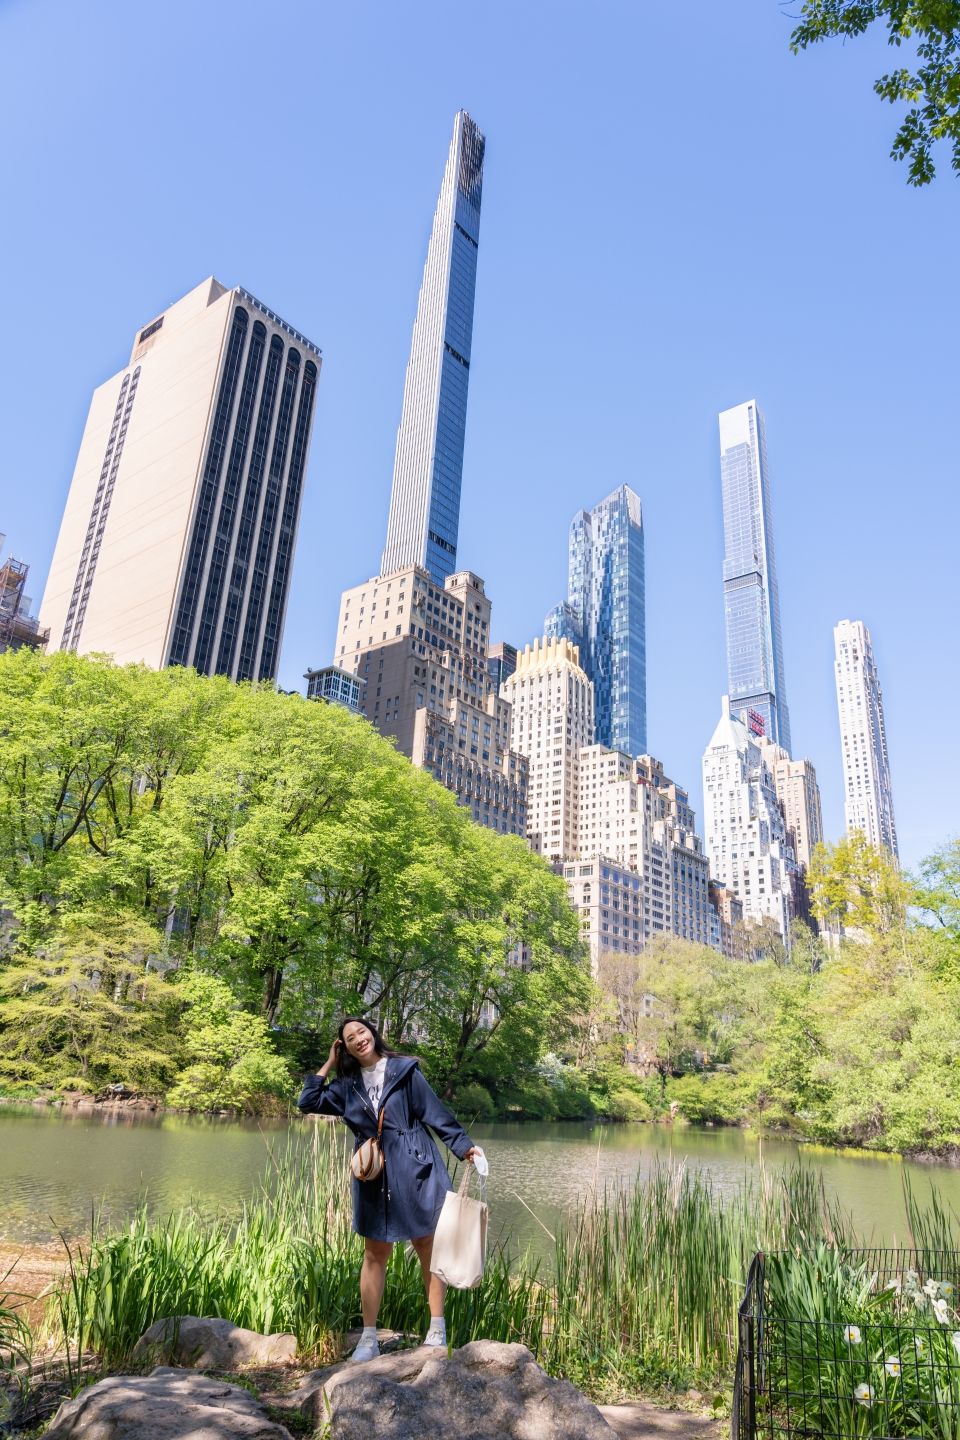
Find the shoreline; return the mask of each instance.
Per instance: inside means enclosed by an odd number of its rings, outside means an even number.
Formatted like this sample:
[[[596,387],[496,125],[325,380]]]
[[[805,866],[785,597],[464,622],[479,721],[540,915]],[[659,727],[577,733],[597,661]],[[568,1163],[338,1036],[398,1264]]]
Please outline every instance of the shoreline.
[[[869,1158],[912,1163],[960,1170],[960,1145],[951,1142],[938,1150],[928,1148],[899,1152],[830,1142],[820,1137],[810,1137],[794,1131],[760,1130],[753,1125],[727,1121],[690,1122],[683,1117],[662,1117],[638,1121],[621,1120],[597,1115],[572,1119],[532,1120],[515,1119],[486,1121],[482,1123],[520,1125],[546,1123],[560,1125],[655,1125],[665,1129],[691,1130],[732,1129],[761,1140],[792,1143],[807,1151],[858,1159]],[[34,1096],[0,1096],[0,1106],[81,1114],[178,1116],[197,1119],[223,1119],[240,1122],[283,1121],[298,1118],[296,1107],[292,1105],[286,1110],[261,1111],[249,1114],[227,1109],[195,1111],[164,1105],[161,1101],[138,1095],[118,1098],[93,1096],[75,1092],[48,1092]],[[335,1118],[315,1117],[331,1124],[339,1123]]]

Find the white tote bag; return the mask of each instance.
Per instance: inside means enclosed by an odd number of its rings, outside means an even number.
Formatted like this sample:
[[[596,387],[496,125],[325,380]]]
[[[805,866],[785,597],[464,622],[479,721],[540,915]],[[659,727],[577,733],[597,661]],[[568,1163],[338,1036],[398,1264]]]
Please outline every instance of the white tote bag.
[[[484,1271],[486,1257],[488,1209],[485,1199],[485,1180],[480,1176],[480,1200],[474,1200],[467,1194],[472,1165],[467,1164],[458,1192],[449,1191],[446,1195],[434,1238],[430,1270],[450,1286],[459,1289],[472,1289],[479,1285]]]

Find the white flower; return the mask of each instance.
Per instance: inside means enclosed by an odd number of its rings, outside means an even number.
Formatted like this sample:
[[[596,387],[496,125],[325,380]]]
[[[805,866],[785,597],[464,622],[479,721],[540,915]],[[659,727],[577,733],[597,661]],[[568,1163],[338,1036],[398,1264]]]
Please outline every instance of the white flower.
[[[933,1299],[938,1295],[939,1289],[939,1284],[936,1280],[930,1279],[922,1287],[924,1294]]]
[[[951,1340],[954,1348],[958,1355],[960,1355],[960,1331],[952,1333]]]
[[[924,1341],[919,1337],[915,1337],[915,1347],[918,1355],[922,1355],[925,1351]]]
[[[935,1299],[933,1303],[932,1307],[939,1323],[944,1324],[948,1323],[949,1317],[949,1307],[946,1300],[942,1299]]]
[[[942,1296],[948,1299],[952,1297],[954,1293],[954,1286],[949,1282],[941,1282],[939,1288]]]
[[[898,1378],[901,1373],[901,1363],[899,1357],[891,1357],[886,1360],[884,1368],[891,1377]]]
[[[868,1408],[872,1405],[874,1397],[874,1388],[865,1383],[862,1383],[856,1387],[854,1394],[855,1401]]]
[[[887,1291],[900,1295],[902,1290],[900,1279],[894,1279],[886,1288]]]
[[[851,1324],[845,1327],[844,1333],[844,1337],[848,1344],[857,1345],[861,1344],[861,1333],[858,1326]]]

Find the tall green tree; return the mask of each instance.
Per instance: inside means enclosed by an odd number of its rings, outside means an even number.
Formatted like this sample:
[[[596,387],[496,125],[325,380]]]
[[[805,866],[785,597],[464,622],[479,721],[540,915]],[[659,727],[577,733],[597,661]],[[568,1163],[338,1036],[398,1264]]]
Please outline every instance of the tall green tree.
[[[518,839],[495,835],[474,825],[467,819],[456,850],[455,904],[444,954],[418,991],[419,1024],[432,1075],[446,1097],[489,1067],[509,1076],[535,1063],[545,1051],[561,1047],[574,1032],[576,1016],[589,1004],[591,985],[587,956],[580,939],[578,917],[569,904],[564,883]],[[401,1018],[393,1007],[389,1026],[394,1034]]]
[[[931,917],[935,924],[955,940],[960,940],[960,838],[955,838],[941,846],[921,862],[920,873],[912,896],[914,905]]]
[[[872,936],[903,935],[912,888],[910,883],[885,850],[871,845],[861,831],[853,831],[834,844],[822,843],[816,847],[807,877],[814,913],[819,921],[832,928],[841,926]]]
[[[54,937],[28,950],[20,949],[0,968],[0,1075],[11,1080],[96,1092],[109,1083],[124,1082],[156,1095],[174,1080],[181,1056],[177,1025],[178,997],[174,986],[164,983],[160,961],[161,935],[138,915],[113,911],[107,916],[74,910]]]
[[[0,656],[0,898],[15,917],[0,999],[0,1048],[12,1067],[36,1065],[12,1034],[28,1003],[42,1017],[44,1066],[60,1048],[120,1080],[124,1053],[152,1030],[135,988],[81,979],[84,956],[115,950],[112,926],[139,925],[165,967],[165,981],[143,962],[144,993],[179,991],[167,1049],[191,1073],[175,1087],[177,1096],[232,1095],[238,1104],[247,1081],[275,1085],[261,1059],[262,1042],[280,1027],[295,1053],[304,1034],[327,1033],[344,1012],[377,1015],[398,1043],[419,1043],[448,1090],[492,1055],[500,1066],[532,1065],[569,1027],[568,1015],[584,1008],[589,983],[576,921],[561,880],[519,841],[481,831],[447,791],[411,765],[362,718],[258,685],[238,686],[185,671],[116,666],[106,657],[20,652]],[[205,976],[240,1009],[229,1017],[188,994],[188,976],[195,989]],[[82,952],[71,937],[79,916],[89,932]],[[107,976],[110,966],[94,957],[89,975]],[[119,1038],[114,1053],[103,1039],[112,1026]]]
[[[106,657],[21,650],[0,655],[0,896],[38,940],[56,929],[62,915],[95,899],[101,904],[157,909],[165,903],[147,854],[136,850],[136,832],[145,819],[162,811],[172,781],[200,765],[211,739],[234,702],[234,691],[226,681],[208,681],[186,671],[153,672],[142,666],[117,667]]]
[[[915,68],[899,67],[875,81],[874,92],[891,103],[904,102],[911,106],[895,137],[890,158],[909,161],[908,183],[917,187],[930,183],[936,174],[932,156],[934,144],[944,139],[951,146],[951,168],[960,172],[960,0],[804,0],[800,21],[790,36],[794,54],[828,38],[860,36],[876,23],[885,25],[889,44],[898,48],[914,41],[918,63]]]

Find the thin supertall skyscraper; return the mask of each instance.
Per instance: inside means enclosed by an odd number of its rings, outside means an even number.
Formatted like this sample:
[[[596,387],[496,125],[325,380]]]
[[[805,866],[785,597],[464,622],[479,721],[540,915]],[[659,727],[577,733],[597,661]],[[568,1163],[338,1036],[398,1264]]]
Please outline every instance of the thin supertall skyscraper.
[[[848,832],[862,831],[872,845],[886,849],[894,859],[899,858],[881,690],[873,655],[869,629],[860,621],[843,620],[835,628],[835,674],[844,764],[846,825]]]
[[[471,350],[485,142],[484,136],[464,110],[456,116],[453,137],[430,238],[406,376],[402,415],[398,433],[387,535],[380,573],[387,575],[412,564],[426,568],[436,585],[456,571],[463,456]]]
[[[727,645],[729,698],[733,713],[751,709],[762,720],[764,733],[789,753],[791,749],[790,728],[786,694],[764,417],[755,399],[722,412],[719,417],[725,552],[723,571]]]
[[[595,742],[637,757],[646,753],[645,590],[643,529],[640,498],[624,484],[590,511],[580,510],[570,525],[568,599],[549,612],[545,620],[546,638],[566,638],[579,647],[580,663],[594,687]]]

